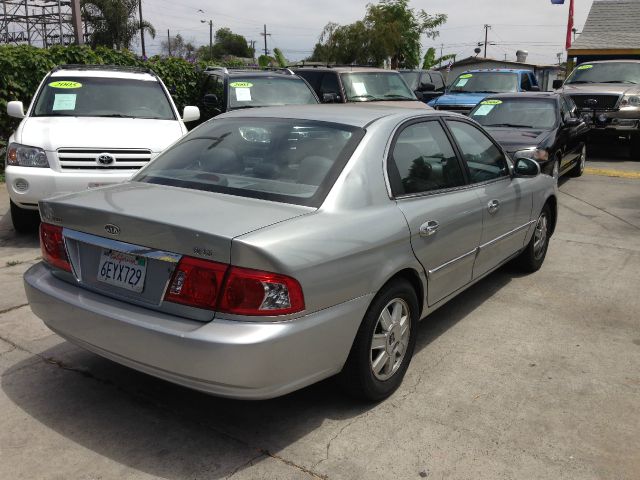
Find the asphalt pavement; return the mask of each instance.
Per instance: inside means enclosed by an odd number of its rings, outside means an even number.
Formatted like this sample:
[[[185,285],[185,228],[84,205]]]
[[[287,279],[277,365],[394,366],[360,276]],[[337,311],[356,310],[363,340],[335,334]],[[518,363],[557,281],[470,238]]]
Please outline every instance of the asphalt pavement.
[[[282,398],[259,402],[230,401],[191,391],[125,368],[71,345],[48,330],[28,309],[21,279],[23,272],[40,258],[37,236],[16,236],[11,227],[6,189],[1,185],[0,204],[0,470],[0,479],[283,479],[515,479],[638,480],[640,474],[640,174],[640,161],[628,161],[621,150],[601,145],[591,153],[587,175],[560,181],[558,226],[541,271],[524,276],[507,266],[480,282],[421,323],[415,355],[401,388],[388,400],[376,405],[363,405],[346,398],[331,379]]]

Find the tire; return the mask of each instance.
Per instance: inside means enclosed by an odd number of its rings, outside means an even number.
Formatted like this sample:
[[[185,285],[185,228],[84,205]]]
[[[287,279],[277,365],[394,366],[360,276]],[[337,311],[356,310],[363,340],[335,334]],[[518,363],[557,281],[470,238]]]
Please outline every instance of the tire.
[[[534,228],[534,234],[522,253],[516,259],[516,264],[523,272],[532,273],[538,271],[541,267],[546,256],[549,242],[549,223],[551,220],[551,212],[548,204],[545,204],[538,218]],[[541,239],[542,243],[539,243]]]
[[[20,208],[12,201],[10,201],[10,207],[12,222],[14,228],[16,232],[23,234],[33,233],[33,232],[37,231],[39,224],[39,212]]]
[[[576,165],[572,168],[571,172],[571,176],[576,177],[581,177],[584,172],[585,167],[587,159],[586,142],[583,146],[580,157],[578,159]]]
[[[344,390],[357,398],[372,402],[380,401],[391,395],[400,385],[410,362],[414,349],[419,316],[416,292],[407,280],[399,279],[386,284],[375,297],[363,319],[344,367],[339,376],[339,380]],[[373,343],[374,337],[378,344],[374,348]],[[391,321],[389,325],[384,324]]]

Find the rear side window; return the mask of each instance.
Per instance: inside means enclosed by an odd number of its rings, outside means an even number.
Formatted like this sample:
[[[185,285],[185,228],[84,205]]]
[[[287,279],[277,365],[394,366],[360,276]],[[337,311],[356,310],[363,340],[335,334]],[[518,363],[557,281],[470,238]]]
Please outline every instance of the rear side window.
[[[532,90],[531,89],[531,80],[528,74],[522,74],[521,79],[521,90],[526,91]]]
[[[132,179],[136,181],[161,184],[199,190],[211,191],[309,206],[319,206],[364,134],[364,130],[341,124],[289,119],[251,118],[215,119],[196,129],[158,157]]]
[[[409,125],[398,135],[388,163],[388,172],[393,195],[398,196],[423,193],[464,185],[464,177],[453,148],[440,123],[436,121],[429,121]]]
[[[433,83],[436,91],[443,91],[445,86],[444,87],[444,82],[441,75],[437,73],[432,72],[431,75],[431,83]]]
[[[483,132],[474,126],[465,122],[451,121],[447,121],[448,125],[460,149],[470,174],[470,179],[472,183],[478,183],[502,178],[509,175],[508,166],[503,154]]]

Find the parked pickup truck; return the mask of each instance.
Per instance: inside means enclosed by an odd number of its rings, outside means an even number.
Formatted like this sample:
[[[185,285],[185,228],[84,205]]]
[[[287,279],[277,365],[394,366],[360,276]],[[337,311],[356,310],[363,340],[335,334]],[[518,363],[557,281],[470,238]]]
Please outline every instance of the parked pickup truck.
[[[562,92],[571,96],[583,118],[588,122],[592,129],[591,134],[599,134],[616,139],[624,136],[630,143],[630,155],[632,160],[640,160],[640,60],[613,60],[607,61],[588,62],[578,65],[562,85],[562,81],[556,81],[553,86]]]
[[[486,69],[467,71],[457,77],[449,86],[446,93],[428,103],[432,107],[438,110],[447,110],[462,113],[466,115],[480,102],[490,95],[500,93],[511,93],[527,91],[540,91],[537,80],[533,72],[528,70],[508,69]]]

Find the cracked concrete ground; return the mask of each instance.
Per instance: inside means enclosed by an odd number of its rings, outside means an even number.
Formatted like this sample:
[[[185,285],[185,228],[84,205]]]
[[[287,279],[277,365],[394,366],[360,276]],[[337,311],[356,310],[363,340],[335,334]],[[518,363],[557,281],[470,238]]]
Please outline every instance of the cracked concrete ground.
[[[20,275],[40,257],[36,236],[16,236],[11,229],[5,190],[0,195],[0,385],[0,478],[5,479],[292,479],[429,478],[474,479],[638,479],[640,468],[640,189],[640,180],[587,176],[560,182],[560,221],[542,270],[527,277],[505,267],[470,289],[421,324],[415,355],[402,386],[389,400],[377,405],[362,405],[344,397],[331,379],[280,399],[261,402],[243,402],[215,398],[166,383],[108,361],[65,342],[45,328],[27,307]],[[616,159],[591,161],[591,166],[640,171],[640,163]]]

